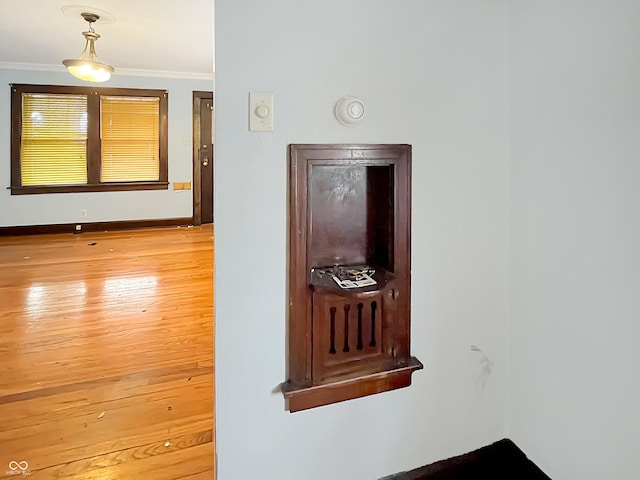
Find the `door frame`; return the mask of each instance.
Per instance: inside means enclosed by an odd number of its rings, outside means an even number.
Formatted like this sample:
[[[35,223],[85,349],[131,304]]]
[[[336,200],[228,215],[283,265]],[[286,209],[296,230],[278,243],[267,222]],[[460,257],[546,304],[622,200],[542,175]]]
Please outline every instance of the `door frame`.
[[[198,226],[202,224],[202,210],[201,205],[202,183],[199,153],[199,149],[201,141],[200,128],[201,124],[200,115],[201,103],[203,99],[214,98],[213,91],[193,91],[193,127],[192,156],[193,160],[192,164],[193,176],[193,225]]]

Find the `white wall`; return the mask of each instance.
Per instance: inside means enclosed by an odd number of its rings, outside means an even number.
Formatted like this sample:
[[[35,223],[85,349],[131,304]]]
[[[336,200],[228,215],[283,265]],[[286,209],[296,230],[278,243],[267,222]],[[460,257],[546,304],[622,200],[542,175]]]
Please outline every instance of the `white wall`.
[[[302,479],[372,479],[473,449],[506,436],[507,253],[508,219],[506,2],[501,0],[479,2],[407,0],[400,2],[365,0],[310,2],[295,0],[216,0],[216,342],[217,448],[220,480],[259,478]],[[408,388],[294,414],[285,413],[282,395],[272,390],[285,379],[286,320],[287,144],[300,143],[409,143],[413,145],[413,250],[412,353],[425,363],[425,370],[414,373],[414,384]],[[275,133],[247,132],[248,91],[275,92]],[[368,107],[367,119],[355,128],[342,127],[332,116],[333,103],[346,93],[361,97]],[[494,368],[483,389],[481,354],[469,350],[474,343],[492,360]]]
[[[571,0],[510,1],[510,38],[512,195],[511,316],[510,435],[555,480],[638,479],[637,457],[640,445],[640,377],[637,342],[640,337],[640,49],[640,2],[633,0],[595,1]]]
[[[13,195],[5,188],[10,186],[10,83],[69,85],[86,85],[65,72],[47,72],[0,69],[0,84],[5,86],[1,92],[0,111],[0,164],[4,166],[0,170],[0,226],[56,224],[79,222],[91,222],[192,217],[192,191],[157,190],[130,192],[92,192],[69,194]],[[169,158],[168,175],[169,181],[192,181],[192,91],[197,90],[212,91],[213,81],[167,78],[155,78],[114,75],[111,80],[104,85],[110,87],[165,89],[169,91],[169,133],[168,152]],[[80,209],[87,209],[87,218],[80,218]]]

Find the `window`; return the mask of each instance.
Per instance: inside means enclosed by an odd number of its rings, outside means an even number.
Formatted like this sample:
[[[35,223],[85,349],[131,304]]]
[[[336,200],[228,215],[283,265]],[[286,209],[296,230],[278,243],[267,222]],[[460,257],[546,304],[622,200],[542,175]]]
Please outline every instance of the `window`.
[[[167,154],[167,92],[163,90],[120,89],[104,88],[32,85],[12,85],[11,194],[59,193],[66,192],[168,189]]]

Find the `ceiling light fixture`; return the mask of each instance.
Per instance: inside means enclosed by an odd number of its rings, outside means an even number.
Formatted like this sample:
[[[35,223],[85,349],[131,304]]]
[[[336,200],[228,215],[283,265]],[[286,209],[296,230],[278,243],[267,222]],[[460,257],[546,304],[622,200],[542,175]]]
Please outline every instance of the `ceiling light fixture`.
[[[89,24],[89,30],[82,33],[86,40],[86,45],[79,59],[67,59],[62,62],[71,74],[80,79],[92,82],[103,82],[109,79],[111,74],[115,70],[112,66],[99,62],[95,50],[95,43],[100,37],[93,28],[92,24],[100,18],[98,14],[82,12],[81,15]]]

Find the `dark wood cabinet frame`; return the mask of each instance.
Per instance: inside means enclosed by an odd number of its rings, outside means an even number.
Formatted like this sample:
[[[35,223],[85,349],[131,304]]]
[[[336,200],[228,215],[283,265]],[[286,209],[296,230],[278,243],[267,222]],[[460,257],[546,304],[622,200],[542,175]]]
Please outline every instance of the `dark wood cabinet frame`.
[[[410,355],[411,145],[291,145],[289,151],[290,166],[289,177],[289,246],[288,381],[282,385],[287,409],[293,412],[404,387],[411,385],[411,374],[422,367],[420,361]],[[343,290],[321,267],[364,265],[372,267],[375,285]]]

